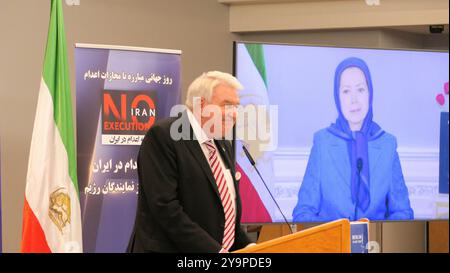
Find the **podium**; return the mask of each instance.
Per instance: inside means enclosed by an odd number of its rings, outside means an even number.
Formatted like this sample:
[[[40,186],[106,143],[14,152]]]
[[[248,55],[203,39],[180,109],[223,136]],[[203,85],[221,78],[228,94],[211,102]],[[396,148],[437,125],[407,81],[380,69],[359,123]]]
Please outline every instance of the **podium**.
[[[347,219],[340,219],[298,232],[248,247],[236,251],[233,253],[351,253],[351,234],[350,221]]]

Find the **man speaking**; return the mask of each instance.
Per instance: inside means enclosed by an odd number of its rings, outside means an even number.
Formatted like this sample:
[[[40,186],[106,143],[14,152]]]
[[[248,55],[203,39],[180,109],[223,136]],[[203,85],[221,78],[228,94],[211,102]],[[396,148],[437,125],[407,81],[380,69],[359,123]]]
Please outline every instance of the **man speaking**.
[[[236,119],[236,108],[239,104],[238,92],[242,87],[238,80],[230,74],[214,71],[203,74],[193,81],[188,89],[186,102],[187,110],[180,116],[159,121],[148,131],[142,143],[138,157],[139,193],[135,224],[128,247],[128,252],[228,252],[245,247],[251,243],[240,224],[241,206],[235,169],[232,160],[232,151],[230,143],[224,136],[229,136]]]

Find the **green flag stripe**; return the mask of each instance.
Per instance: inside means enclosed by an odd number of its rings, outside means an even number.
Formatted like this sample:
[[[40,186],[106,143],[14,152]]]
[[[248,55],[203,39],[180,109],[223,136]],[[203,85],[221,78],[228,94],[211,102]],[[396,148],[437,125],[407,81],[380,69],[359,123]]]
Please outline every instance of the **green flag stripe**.
[[[66,42],[64,27],[64,23],[61,0],[51,0],[51,11],[49,28],[47,44],[45,54],[43,72],[43,78],[48,88],[53,99],[54,119],[67,153],[69,165],[69,175],[73,183],[78,194],[78,186],[76,168],[76,157],[74,135],[70,86],[70,82],[67,57]]]
[[[261,44],[245,44],[246,47],[248,52],[262,79],[267,89],[267,80],[265,62],[264,53],[263,48]]]

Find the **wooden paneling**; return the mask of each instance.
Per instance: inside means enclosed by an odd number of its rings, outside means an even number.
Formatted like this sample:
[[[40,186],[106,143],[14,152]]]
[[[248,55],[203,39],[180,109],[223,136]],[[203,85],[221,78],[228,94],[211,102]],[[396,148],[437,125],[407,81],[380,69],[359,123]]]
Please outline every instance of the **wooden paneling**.
[[[429,253],[449,253],[449,220],[446,221],[435,221],[429,222],[428,227],[428,249]]]

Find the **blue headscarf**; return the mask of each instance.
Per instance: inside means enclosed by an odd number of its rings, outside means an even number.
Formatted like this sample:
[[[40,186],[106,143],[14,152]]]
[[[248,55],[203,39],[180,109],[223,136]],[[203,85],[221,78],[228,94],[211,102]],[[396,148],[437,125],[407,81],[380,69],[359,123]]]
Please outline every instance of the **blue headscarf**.
[[[366,211],[370,204],[370,180],[368,154],[368,142],[376,139],[381,136],[384,132],[379,125],[372,121],[373,117],[372,100],[373,102],[373,89],[371,77],[369,69],[367,65],[362,59],[351,57],[342,61],[337,67],[335,72],[334,87],[334,94],[335,102],[338,112],[338,117],[335,123],[331,124],[328,129],[332,134],[346,141],[347,145],[351,168],[351,191],[353,203],[358,199],[358,206],[362,211]],[[364,120],[360,131],[351,131],[350,127],[341,110],[339,95],[341,76],[344,71],[352,66],[358,68],[364,73],[368,88],[369,96],[369,107],[368,112]],[[360,160],[362,168],[360,172],[361,178],[359,191],[358,188],[358,159]]]

